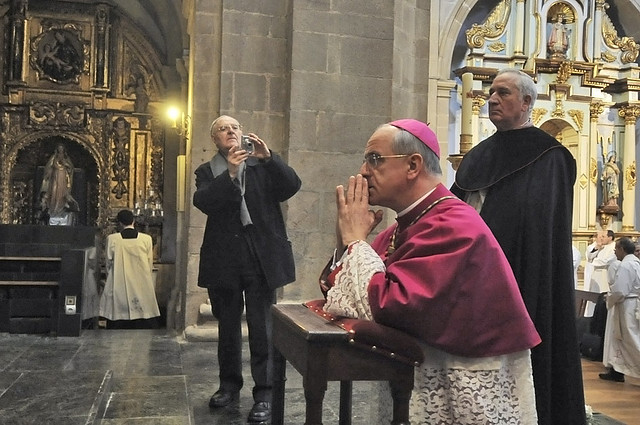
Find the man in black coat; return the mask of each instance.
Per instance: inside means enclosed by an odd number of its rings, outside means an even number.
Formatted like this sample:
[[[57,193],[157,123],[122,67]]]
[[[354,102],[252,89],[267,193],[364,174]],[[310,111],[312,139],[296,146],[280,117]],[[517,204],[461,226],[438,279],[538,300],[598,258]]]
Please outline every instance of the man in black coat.
[[[506,69],[499,72],[493,81],[488,102],[490,120],[496,125],[497,132],[466,153],[458,168],[452,192],[476,208],[494,234],[509,260],[528,311],[543,342],[532,349],[532,363],[539,425],[582,425],[586,423],[580,355],[576,332],[572,256],[572,219],[573,187],[576,175],[575,159],[556,139],[532,125],[530,114],[537,96],[536,84],[526,73],[513,69]]]
[[[212,159],[196,168],[196,191],[193,198],[194,205],[208,216],[200,254],[198,286],[207,288],[214,316],[218,319],[219,340],[218,351],[220,386],[208,402],[211,408],[220,408],[238,400],[239,392],[243,384],[241,356],[242,337],[241,320],[245,306],[249,337],[254,404],[248,416],[249,423],[268,422],[271,416],[272,373],[270,307],[275,301],[275,289],[295,280],[295,268],[291,244],[287,236],[280,203],[292,197],[301,187],[301,182],[295,171],[267,147],[266,143],[254,133],[248,133],[249,140],[242,143],[242,128],[235,118],[223,115],[214,120],[210,129],[211,137],[219,151]]]

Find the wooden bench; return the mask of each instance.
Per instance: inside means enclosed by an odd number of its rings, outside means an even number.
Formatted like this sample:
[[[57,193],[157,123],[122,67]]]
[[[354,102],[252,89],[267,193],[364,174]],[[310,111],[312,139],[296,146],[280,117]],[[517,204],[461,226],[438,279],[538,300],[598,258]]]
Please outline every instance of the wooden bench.
[[[15,263],[20,268],[15,272],[20,276],[27,276],[29,273],[29,264],[43,262],[58,263],[61,261],[61,257],[36,257],[14,256],[0,256],[0,277],[8,272],[3,273],[7,263]],[[58,286],[58,278],[54,280],[31,280],[33,279],[17,280],[13,279],[7,280],[0,279],[0,286]],[[59,272],[56,276],[58,277]]]
[[[414,368],[422,359],[411,360],[402,355],[391,352],[386,355],[374,345],[360,344],[353,337],[353,333],[321,317],[305,306],[296,304],[272,305],[274,356],[274,386],[272,420],[272,425],[282,425],[284,421],[284,397],[287,361],[302,375],[306,407],[306,416],[305,425],[322,425],[322,405],[328,381],[340,381],[340,396],[339,425],[351,425],[351,401],[352,381],[389,381],[394,403],[392,424],[396,425],[409,424],[409,402],[414,383]]]
[[[81,327],[81,306],[87,250],[95,245],[97,229],[88,227],[16,225],[0,225],[0,332],[21,333],[50,333],[60,336],[79,336]]]
[[[598,300],[601,293],[575,289],[575,297],[576,317],[583,317],[587,308],[588,302],[592,302],[595,304]]]

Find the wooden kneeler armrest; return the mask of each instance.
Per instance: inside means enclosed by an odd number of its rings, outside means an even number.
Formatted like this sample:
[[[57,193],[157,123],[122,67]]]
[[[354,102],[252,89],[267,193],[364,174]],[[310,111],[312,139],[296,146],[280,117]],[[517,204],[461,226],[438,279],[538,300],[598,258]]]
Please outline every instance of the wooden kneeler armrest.
[[[417,339],[401,331],[369,320],[340,317],[334,316],[324,311],[322,307],[325,305],[325,299],[308,301],[304,303],[305,306],[326,320],[331,322],[349,332],[350,337],[349,342],[356,347],[363,349],[415,366],[420,365],[424,360],[424,354],[419,344]]]

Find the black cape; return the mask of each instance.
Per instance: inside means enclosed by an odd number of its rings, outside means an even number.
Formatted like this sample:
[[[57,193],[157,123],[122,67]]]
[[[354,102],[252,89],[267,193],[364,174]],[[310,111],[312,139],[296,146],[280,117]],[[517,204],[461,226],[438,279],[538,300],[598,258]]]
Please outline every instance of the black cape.
[[[543,342],[532,349],[532,362],[539,424],[559,425],[586,424],[580,355],[575,324],[575,302],[572,260],[572,223],[573,187],[576,176],[576,165],[571,153],[555,139],[538,128],[530,127],[496,133],[466,153],[457,171],[452,192],[464,200],[471,191],[487,190],[480,214],[494,234],[512,267],[527,309]]]

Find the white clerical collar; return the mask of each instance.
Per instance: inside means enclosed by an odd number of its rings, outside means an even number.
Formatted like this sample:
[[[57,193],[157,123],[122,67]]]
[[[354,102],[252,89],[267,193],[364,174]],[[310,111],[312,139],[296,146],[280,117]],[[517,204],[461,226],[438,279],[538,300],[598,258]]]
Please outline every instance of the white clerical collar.
[[[406,214],[413,209],[427,197],[435,190],[435,187],[414,202],[409,206],[397,214],[397,217],[400,217]]]

